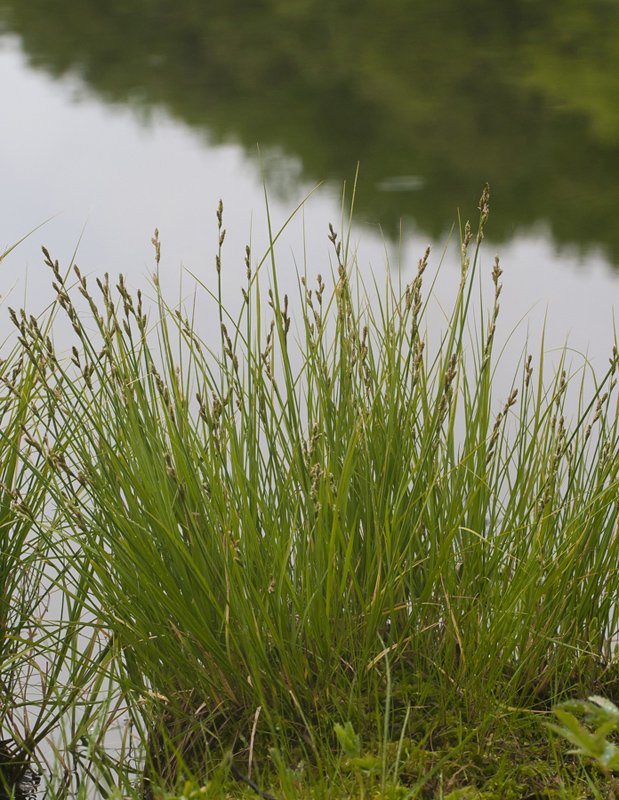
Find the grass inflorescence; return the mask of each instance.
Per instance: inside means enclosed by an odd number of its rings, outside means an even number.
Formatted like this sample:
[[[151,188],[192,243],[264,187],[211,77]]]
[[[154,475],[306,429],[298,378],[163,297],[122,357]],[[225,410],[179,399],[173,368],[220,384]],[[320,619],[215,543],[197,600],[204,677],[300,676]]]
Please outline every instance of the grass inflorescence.
[[[220,796],[229,779],[242,775],[291,799],[309,785],[313,796],[438,796],[465,789],[473,796],[567,795],[556,775],[563,756],[536,717],[567,696],[616,692],[619,439],[616,398],[617,348],[612,348],[606,375],[570,371],[565,351],[549,376],[544,356],[525,352],[503,397],[492,391],[502,271],[497,257],[489,276],[480,275],[480,249],[490,207],[487,187],[480,200],[477,235],[467,222],[461,233],[461,274],[446,332],[427,330],[425,283],[431,253],[426,251],[410,284],[401,291],[390,278],[371,304],[348,247],[349,232],[328,231],[333,253],[328,275],[299,279],[296,299],[280,291],[273,248],[256,264],[248,247],[242,311],[235,317],[221,303],[221,279],[225,272],[223,206],[218,209],[219,245],[215,305],[222,348],[211,353],[184,307],[170,307],[159,288],[160,242],[155,233],[154,305],[106,275],[93,287],[77,267],[65,275],[46,253],[57,295],[57,311],[67,315],[75,337],[69,357],[60,357],[36,320],[15,314],[23,364],[34,388],[26,405],[28,454],[23,462],[12,437],[21,437],[20,389],[3,378],[16,422],[4,426],[3,443],[33,485],[26,490],[38,505],[7,526],[34,519],[63,574],[55,580],[75,606],[74,623],[91,626],[89,666],[99,677],[71,741],[91,741],[90,761],[104,739],[87,739],[96,715],[95,696],[111,673],[142,749],[138,769],[145,792],[176,791],[187,797]],[[474,298],[486,280],[493,294],[487,319],[475,310]],[[100,786],[121,781],[102,754]],[[574,768],[572,777],[585,794],[593,783]],[[53,522],[37,510],[52,504]]]

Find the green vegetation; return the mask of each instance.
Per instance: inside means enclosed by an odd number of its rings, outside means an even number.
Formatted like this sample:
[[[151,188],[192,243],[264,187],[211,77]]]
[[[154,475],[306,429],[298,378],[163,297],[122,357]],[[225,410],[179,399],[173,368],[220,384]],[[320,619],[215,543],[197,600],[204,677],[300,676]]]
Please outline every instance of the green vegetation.
[[[9,786],[32,783],[34,776],[28,768],[31,755],[50,733],[56,731],[67,714],[79,714],[85,724],[99,709],[99,697],[107,648],[99,646],[98,638],[85,623],[84,611],[90,575],[89,565],[83,561],[69,592],[66,586],[67,561],[58,558],[53,538],[54,523],[47,519],[48,484],[52,468],[39,450],[25,457],[32,430],[38,423],[37,403],[45,403],[46,389],[41,385],[39,367],[29,360],[21,342],[5,356],[0,362],[0,417],[1,421],[0,454],[0,685],[2,700],[0,707],[0,794]],[[69,738],[65,743],[69,749],[73,744]],[[55,613],[47,613],[51,605]]]
[[[564,724],[564,728],[554,725],[548,726],[578,747],[575,753],[594,759],[600,765],[611,784],[616,796],[619,789],[619,785],[615,780],[612,773],[619,770],[619,748],[608,737],[619,730],[619,708],[605,698],[593,696],[586,701],[566,701],[555,709],[555,713]],[[586,726],[580,725],[572,712],[585,716],[586,722],[597,727],[592,734]]]
[[[364,180],[356,201],[356,216],[379,223],[396,240],[401,217],[412,219],[415,229],[439,241],[451,227],[454,208],[467,206],[477,198],[479,186],[488,178],[500,197],[493,208],[492,238],[502,242],[539,223],[547,224],[558,246],[601,246],[612,263],[619,264],[619,235],[615,217],[619,201],[619,6],[612,0],[515,0],[506,4],[485,0],[436,0],[432,4],[392,0],[389,5],[345,0],[231,0],[226,3],[189,0],[28,0],[0,0],[0,19],[6,30],[18,34],[31,63],[58,76],[74,72],[105,101],[131,105],[146,116],[159,107],[205,134],[210,142],[239,141],[255,159],[255,144],[300,159],[302,176],[312,183],[328,178],[338,188],[360,161]],[[404,174],[421,178],[422,190],[405,193],[375,191],[385,179]]]
[[[7,405],[25,415],[3,429],[3,443],[26,481],[10,530],[29,523],[72,610],[66,631],[89,630],[90,647],[68,644],[74,671],[62,684],[79,692],[84,709],[64,724],[65,742],[48,790],[54,795],[87,794],[89,784],[105,795],[205,798],[252,792],[242,774],[278,798],[604,797],[612,783],[573,758],[544,725],[555,703],[575,696],[617,693],[619,435],[616,402],[617,348],[611,348],[608,373],[595,376],[586,363],[571,373],[565,351],[549,374],[542,343],[535,358],[526,351],[504,396],[493,392],[501,271],[497,257],[490,275],[481,275],[479,255],[489,211],[486,187],[476,237],[467,222],[461,232],[462,269],[446,331],[425,330],[429,253],[425,254],[411,283],[403,288],[387,276],[385,287],[360,285],[348,231],[328,233],[334,250],[328,276],[300,277],[296,299],[281,295],[273,247],[256,263],[248,247],[241,313],[233,318],[219,298],[225,273],[223,207],[218,210],[217,292],[210,296],[222,335],[219,354],[207,350],[192,311],[169,306],[159,290],[160,243],[155,233],[154,303],[148,312],[141,291],[132,295],[121,276],[114,290],[107,275],[93,287],[76,265],[64,275],[46,251],[58,302],[45,323],[12,311],[26,383],[5,379]],[[60,313],[67,316],[75,337],[70,355],[58,354],[48,331]],[[109,745],[109,733],[122,705],[130,724],[115,751]],[[493,292],[488,316],[475,310],[475,300],[487,283]],[[61,635],[48,648],[49,658],[66,657]],[[21,597],[22,585],[7,585],[11,598]],[[19,653],[1,669],[10,676]]]

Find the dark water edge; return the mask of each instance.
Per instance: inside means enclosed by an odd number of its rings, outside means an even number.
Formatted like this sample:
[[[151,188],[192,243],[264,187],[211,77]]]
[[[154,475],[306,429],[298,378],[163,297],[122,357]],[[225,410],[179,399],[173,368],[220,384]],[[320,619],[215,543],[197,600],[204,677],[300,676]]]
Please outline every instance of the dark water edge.
[[[42,777],[40,773],[36,772],[29,767],[26,767],[21,776],[15,783],[9,783],[5,786],[0,786],[0,800],[34,800],[37,796]]]

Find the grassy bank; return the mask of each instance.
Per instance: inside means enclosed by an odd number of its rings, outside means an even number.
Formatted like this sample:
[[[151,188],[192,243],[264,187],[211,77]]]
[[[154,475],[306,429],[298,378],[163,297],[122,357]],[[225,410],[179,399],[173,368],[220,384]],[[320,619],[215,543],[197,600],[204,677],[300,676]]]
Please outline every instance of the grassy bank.
[[[428,252],[403,291],[388,278],[371,305],[348,247],[349,233],[329,231],[333,257],[323,276],[299,278],[297,298],[281,296],[272,246],[260,262],[248,250],[242,311],[233,318],[220,302],[225,268],[223,209],[219,209],[218,291],[211,297],[222,348],[210,353],[185,308],[170,307],[157,287],[161,248],[155,235],[154,305],[147,314],[142,295],[104,277],[94,285],[76,268],[66,274],[45,254],[59,302],[54,312],[68,316],[75,338],[70,356],[58,355],[41,322],[16,313],[21,359],[31,377],[19,447],[3,436],[41,499],[41,514],[27,515],[61,575],[54,583],[75,606],[75,619],[92,632],[85,662],[99,682],[89,689],[86,723],[76,721],[68,749],[99,781],[102,792],[119,783],[124,793],[173,789],[193,774],[184,794],[222,795],[242,772],[279,796],[457,796],[461,789],[472,797],[587,796],[606,789],[605,777],[584,771],[542,725],[554,703],[572,696],[617,693],[617,495],[619,464],[616,394],[617,349],[610,342],[607,374],[569,373],[565,353],[549,373],[542,349],[523,355],[504,394],[492,393],[502,271],[497,258],[490,274],[479,274],[479,254],[490,207],[484,190],[477,232],[461,230],[461,269],[445,334],[426,328]],[[123,745],[117,764],[92,732],[115,714],[109,703],[94,721],[107,669],[126,706],[138,752]],[[473,309],[481,287],[490,289],[489,310],[481,315]],[[7,402],[15,404],[25,392],[5,379]]]

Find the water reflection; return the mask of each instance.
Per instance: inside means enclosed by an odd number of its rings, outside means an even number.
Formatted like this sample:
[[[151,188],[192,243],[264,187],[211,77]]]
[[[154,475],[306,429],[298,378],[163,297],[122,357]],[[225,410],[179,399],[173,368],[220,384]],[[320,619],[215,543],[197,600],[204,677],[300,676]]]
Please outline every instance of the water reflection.
[[[363,179],[357,196],[356,211],[370,221],[380,221],[387,236],[397,237],[401,216],[413,221],[415,229],[436,240],[442,237],[452,221],[455,207],[473,203],[486,179],[494,189],[492,236],[500,242],[543,221],[559,246],[571,245],[584,254],[591,245],[602,249],[611,262],[619,264],[619,228],[615,221],[619,192],[619,6],[600,0],[556,0],[497,4],[489,0],[443,0],[430,4],[395,2],[383,4],[319,0],[232,0],[227,4],[131,0],[56,0],[0,0],[0,15],[6,30],[19,34],[31,62],[57,76],[76,73],[94,93],[111,103],[131,104],[145,119],[159,107],[206,135],[210,142],[240,142],[253,157],[256,140],[301,164],[297,180],[329,180],[339,187],[361,162]]]

